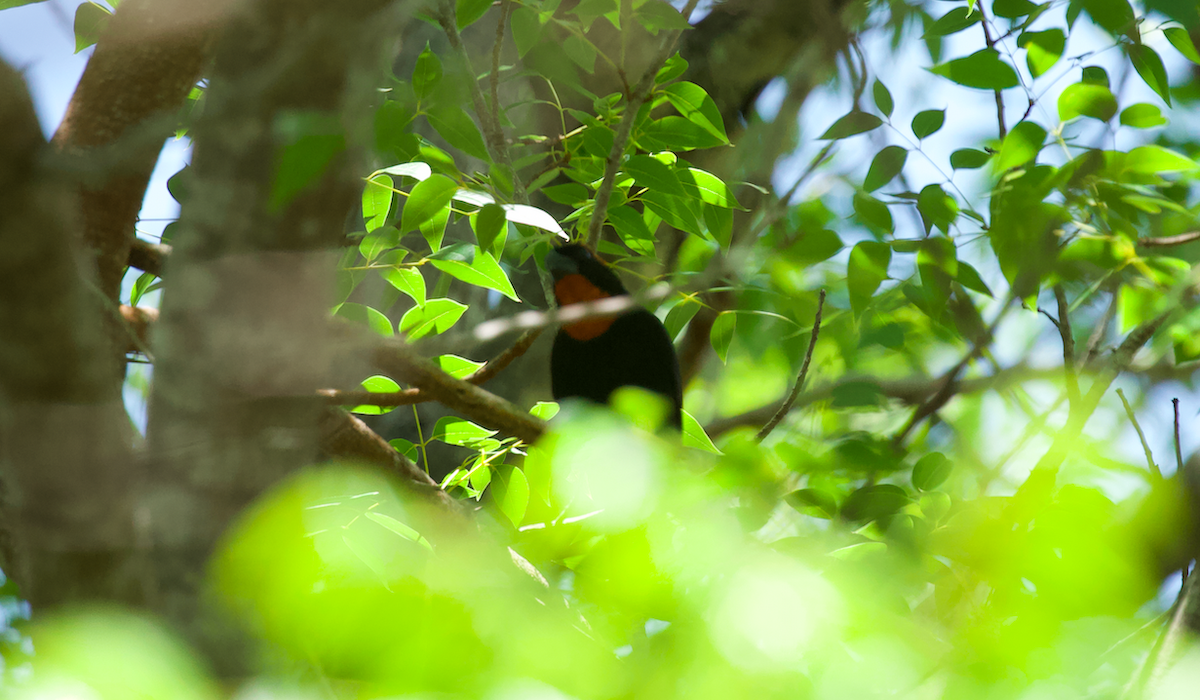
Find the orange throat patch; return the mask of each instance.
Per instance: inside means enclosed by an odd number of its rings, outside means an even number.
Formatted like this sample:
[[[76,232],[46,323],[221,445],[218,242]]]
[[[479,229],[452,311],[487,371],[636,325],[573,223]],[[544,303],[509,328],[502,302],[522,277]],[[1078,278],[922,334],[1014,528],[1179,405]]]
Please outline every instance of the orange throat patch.
[[[554,291],[560,306],[564,307],[573,304],[608,298],[610,295],[597,287],[580,274],[571,274],[563,277],[555,283]],[[609,317],[585,320],[564,325],[563,330],[571,337],[579,341],[591,340],[601,335],[609,329],[615,318]]]

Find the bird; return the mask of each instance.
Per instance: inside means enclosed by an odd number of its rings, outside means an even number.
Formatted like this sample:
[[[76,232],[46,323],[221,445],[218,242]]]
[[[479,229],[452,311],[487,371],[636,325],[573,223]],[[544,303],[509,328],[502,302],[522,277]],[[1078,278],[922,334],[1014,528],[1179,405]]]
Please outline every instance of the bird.
[[[669,401],[672,409],[666,422],[677,430],[681,428],[682,388],[679,364],[671,337],[662,323],[654,314],[641,307],[635,307],[619,316],[565,323],[555,337],[551,352],[551,387],[556,401],[577,397],[605,405],[614,391],[623,386],[639,387],[661,395]],[[615,272],[588,247],[577,243],[566,243],[551,249],[545,259],[547,269],[554,278],[554,295],[560,306],[629,294]]]

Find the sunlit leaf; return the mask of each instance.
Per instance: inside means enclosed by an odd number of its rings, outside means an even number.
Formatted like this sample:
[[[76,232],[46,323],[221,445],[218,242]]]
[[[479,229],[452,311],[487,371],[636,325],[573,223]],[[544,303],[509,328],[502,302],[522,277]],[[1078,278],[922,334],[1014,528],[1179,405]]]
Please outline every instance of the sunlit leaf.
[[[818,139],[823,140],[839,140],[870,131],[882,125],[882,120],[877,116],[863,111],[853,111],[837,119]]]
[[[998,52],[993,49],[983,49],[966,57],[952,60],[932,67],[930,71],[966,87],[995,90],[1001,90],[1019,85],[1019,79],[1013,67],[1002,60]]]
[[[423,277],[417,269],[400,267],[386,269],[381,272],[381,276],[385,279],[394,287],[414,300],[418,306],[423,306],[426,301],[426,285]]]
[[[469,263],[458,260],[431,260],[430,264],[445,273],[470,284],[498,291],[514,301],[520,301],[507,275],[495,259],[488,253],[483,251],[479,247],[475,247],[474,259]]]
[[[400,231],[406,232],[416,229],[440,211],[448,206],[457,188],[457,183],[442,174],[434,174],[429,178],[415,185],[409,194],[402,211]]]
[[[863,189],[868,192],[872,192],[884,186],[900,173],[906,161],[908,152],[903,147],[892,145],[883,148],[873,159],[863,184]]]
[[[703,88],[691,82],[681,81],[663,88],[663,92],[682,117],[702,128],[722,143],[728,143],[722,117],[716,104]],[[659,0],[651,0],[652,3]]]
[[[1058,28],[1036,32],[1024,32],[1018,38],[1018,46],[1026,50],[1026,61],[1031,75],[1035,78],[1044,74],[1057,63],[1065,49],[1066,39],[1064,31]]]
[[[449,299],[443,298],[428,300],[424,306],[414,307],[403,315],[397,329],[400,333],[405,334],[410,341],[418,339],[431,333],[443,333],[454,325],[466,310],[468,306]]]
[[[998,154],[995,159],[994,168],[999,172],[1023,165],[1037,157],[1046,138],[1047,131],[1035,122],[1023,121],[1013,127],[1005,137]]]
[[[737,317],[735,313],[726,311],[719,314],[713,323],[710,333],[710,340],[714,350],[723,364],[726,360],[729,346],[733,338]]]
[[[888,276],[887,272],[891,257],[891,247],[883,243],[864,241],[855,245],[851,252],[847,269],[847,283],[851,304],[856,313],[861,313],[869,303],[871,298],[880,285]]]
[[[1155,105],[1147,103],[1138,103],[1128,107],[1121,112],[1119,121],[1122,125],[1137,128],[1152,128],[1165,125],[1169,122],[1162,114],[1160,108]]]
[[[1118,107],[1116,99],[1107,87],[1082,83],[1077,83],[1067,87],[1060,95],[1057,104],[1059,118],[1064,122],[1081,116],[1093,118],[1105,122],[1111,119],[1116,113]]]
[[[1155,51],[1149,47],[1142,44],[1136,44],[1128,47],[1128,53],[1136,71],[1146,84],[1153,90],[1170,106],[1171,102],[1170,88],[1165,67],[1161,59]]]
[[[722,454],[712,441],[698,421],[689,413],[685,410],[681,410],[682,428],[681,443],[685,446],[717,454]]]

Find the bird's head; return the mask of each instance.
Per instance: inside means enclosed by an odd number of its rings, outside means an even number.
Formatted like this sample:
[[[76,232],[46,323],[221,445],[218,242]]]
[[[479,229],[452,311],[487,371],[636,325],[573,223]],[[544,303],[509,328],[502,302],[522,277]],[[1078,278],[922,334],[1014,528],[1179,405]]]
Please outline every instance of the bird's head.
[[[629,294],[620,280],[610,267],[602,261],[585,245],[570,243],[551,249],[545,257],[546,267],[554,279],[554,292],[557,302],[561,306]],[[563,327],[566,332],[578,340],[588,340],[603,334],[612,324],[613,318],[583,320]]]

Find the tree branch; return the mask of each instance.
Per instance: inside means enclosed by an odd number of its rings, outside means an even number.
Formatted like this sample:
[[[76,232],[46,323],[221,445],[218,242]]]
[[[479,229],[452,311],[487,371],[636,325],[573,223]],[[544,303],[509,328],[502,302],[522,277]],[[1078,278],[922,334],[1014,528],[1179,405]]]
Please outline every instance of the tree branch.
[[[1187,244],[1195,241],[1200,240],[1200,231],[1195,231],[1173,236],[1159,237],[1141,237],[1137,239],[1137,245],[1144,247],[1166,247]]]
[[[426,358],[419,356],[403,339],[384,339],[371,353],[371,362],[390,376],[424,391],[433,399],[485,426],[519,438],[528,443],[533,443],[543,435],[546,429],[545,422],[518,408],[508,401],[470,383],[453,377],[443,371]]]
[[[783,419],[792,408],[805,381],[815,346],[818,339],[821,324],[823,308],[826,296],[825,289],[820,289],[817,309],[815,315],[809,343],[804,358],[801,368],[791,392],[775,414],[763,427],[756,436],[756,442],[762,442]]]
[[[320,420],[321,439],[320,444],[322,451],[331,456],[355,459],[377,466],[399,477],[399,482],[411,492],[450,511],[461,512],[461,504],[444,491],[426,472],[394,448],[359,419],[347,412],[336,408],[327,408]]]
[[[130,266],[152,274],[158,277],[162,277],[163,268],[171,252],[171,246],[166,244],[157,244],[135,238],[133,239],[129,253],[127,263]]]
[[[1057,304],[1058,316],[1055,325],[1059,331],[1062,342],[1064,363],[1064,376],[1069,404],[1073,406],[1078,403],[1080,396],[1080,390],[1076,371],[1075,344],[1069,318],[1069,305],[1063,286],[1059,284],[1054,286],[1054,292]]]
[[[435,400],[430,392],[417,388],[393,392],[345,391],[325,389],[318,392],[327,399],[327,404],[347,406],[366,405],[389,407],[415,404]],[[482,385],[497,375],[518,357],[522,356],[540,335],[544,328],[536,328],[527,331],[521,335],[515,343],[471,374],[463,378],[463,381],[476,385]]]
[[[457,27],[455,3],[451,0],[441,0],[437,20],[466,73],[466,82],[474,110],[482,126],[489,152],[494,160],[506,168],[512,178],[515,197],[522,202],[528,202],[528,197],[523,184],[513,167],[505,138],[500,126],[498,115],[498,104],[494,105],[496,111],[494,119],[478,83],[468,54],[463,44]]]
[[[588,224],[587,244],[594,248],[598,244],[617,173],[635,121],[638,113],[649,96],[655,77],[670,56],[683,30],[670,31],[662,38],[656,54],[635,86],[627,94],[627,102],[616,132],[613,145],[607,158],[604,175],[595,196],[593,212]],[[698,0],[689,0],[682,13],[685,18],[689,17],[698,4]]]

